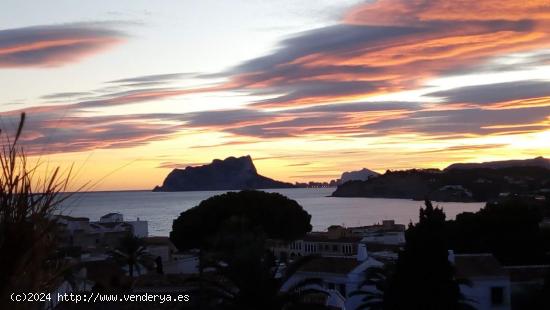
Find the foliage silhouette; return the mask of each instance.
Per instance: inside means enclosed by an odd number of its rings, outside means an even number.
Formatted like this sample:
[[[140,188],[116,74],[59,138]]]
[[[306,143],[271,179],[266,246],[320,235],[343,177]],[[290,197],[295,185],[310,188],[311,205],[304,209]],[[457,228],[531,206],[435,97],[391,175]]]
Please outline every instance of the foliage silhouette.
[[[61,195],[67,188],[70,179],[71,171],[62,172],[58,167],[52,170],[46,169],[46,175],[39,175],[41,165],[40,161],[29,164],[23,148],[19,144],[25,121],[25,114],[22,114],[17,131],[13,140],[8,136],[2,136],[2,147],[0,151],[0,298],[0,309],[16,309],[34,307],[29,303],[15,303],[5,304],[9,299],[10,292],[43,292],[52,289],[62,277],[65,268],[57,258],[55,237],[56,223],[52,216],[63,200],[67,199],[69,195]]]
[[[362,298],[357,310],[384,310],[384,295],[388,287],[390,278],[392,274],[394,266],[388,263],[383,267],[373,267],[369,268],[364,271],[364,280],[358,285],[358,289],[350,293],[350,297],[357,296],[361,296]]]
[[[457,215],[456,220],[447,222],[451,247],[460,253],[492,253],[502,263],[506,265],[522,265],[547,263],[545,252],[549,250],[549,240],[545,240],[539,225],[542,218],[540,209],[532,205],[526,200],[519,198],[513,198],[489,203],[477,213],[464,213]]]
[[[170,238],[176,247],[180,250],[196,248],[204,248],[212,244],[211,240],[217,236],[220,229],[229,218],[239,217],[245,219],[250,231],[261,231],[269,238],[275,238],[285,240],[292,240],[302,236],[312,228],[310,223],[311,217],[297,202],[277,193],[269,193],[261,191],[230,192],[209,198],[203,201],[197,206],[183,212],[173,223],[173,228],[170,234]]]
[[[208,272],[203,273],[198,277],[188,280],[188,291],[195,296],[199,296],[198,301],[200,309],[254,310],[259,309],[271,310],[326,309],[324,305],[313,303],[307,298],[317,295],[328,295],[325,291],[321,289],[322,279],[310,278],[299,281],[282,291],[283,286],[303,265],[309,261],[310,257],[302,257],[286,268],[277,263],[272,254],[262,248],[261,242],[257,243],[250,236],[245,238],[249,243],[248,247],[241,249],[239,255],[227,261],[213,262],[204,266]]]
[[[437,310],[444,309],[451,310],[472,308],[465,300],[461,294],[458,281],[454,278],[454,269],[448,258],[448,251],[449,247],[446,228],[445,215],[442,209],[433,207],[431,201],[425,200],[425,208],[420,209],[419,221],[416,225],[410,224],[406,232],[406,242],[404,250],[400,253],[395,268],[395,272],[388,285],[384,295],[384,309],[395,310]]]
[[[112,254],[114,258],[122,261],[128,265],[130,278],[134,278],[134,272],[135,268],[138,268],[140,263],[148,262],[151,260],[146,251],[146,248],[143,240],[130,234],[121,239],[120,244],[117,249],[113,250]],[[140,272],[139,268],[138,270]]]

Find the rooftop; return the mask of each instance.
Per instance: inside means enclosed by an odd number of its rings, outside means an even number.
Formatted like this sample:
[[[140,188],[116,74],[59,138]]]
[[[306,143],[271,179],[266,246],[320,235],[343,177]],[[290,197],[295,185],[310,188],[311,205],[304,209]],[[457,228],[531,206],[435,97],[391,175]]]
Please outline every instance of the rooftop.
[[[89,221],[89,218],[83,217],[75,217],[64,215],[57,215],[57,218],[62,219],[69,221]]]
[[[169,237],[155,236],[151,236],[153,237],[149,237],[143,238],[143,241],[148,245],[164,245],[172,247],[174,247],[174,246]]]
[[[390,244],[374,242],[366,242],[367,250],[369,252],[398,252],[403,247],[400,245]]]
[[[123,214],[117,213],[109,213],[107,214],[102,216],[102,218],[107,217],[122,215]]]
[[[480,277],[497,277],[508,276],[508,273],[492,254],[455,254],[455,259],[456,277],[460,279]]]
[[[329,235],[325,232],[312,232],[303,237],[302,241],[313,242],[331,242],[350,243],[354,243],[359,242],[362,238],[358,236],[341,236],[334,238],[330,238]]]
[[[123,227],[129,228],[132,227],[130,224],[123,222],[95,222],[90,226],[98,227],[98,225],[107,228],[111,228],[111,229],[118,226]]]
[[[364,226],[351,227],[348,229],[353,230],[368,230],[372,232],[404,232],[406,229],[406,225],[402,224],[397,224],[393,221],[383,221],[383,223],[379,224]]]
[[[318,272],[338,274],[346,275],[355,269],[361,262],[355,258],[339,257],[316,257],[310,261],[300,268],[300,271],[309,272]]]
[[[510,275],[511,282],[543,282],[545,278],[550,276],[550,265],[530,265],[526,266],[507,266],[503,268],[507,270]]]

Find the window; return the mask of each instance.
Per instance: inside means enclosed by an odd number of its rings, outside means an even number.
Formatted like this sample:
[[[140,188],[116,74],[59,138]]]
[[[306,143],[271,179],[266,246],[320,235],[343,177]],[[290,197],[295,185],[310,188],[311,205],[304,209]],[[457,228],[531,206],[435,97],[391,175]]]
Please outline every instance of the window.
[[[338,246],[337,245],[333,245],[332,250],[333,252],[337,252],[338,250]]]
[[[502,305],[504,302],[504,288],[502,287],[491,287],[491,301],[492,305]]]
[[[343,248],[343,252],[344,254],[348,254],[352,251],[350,251],[350,246],[348,245],[344,245]]]

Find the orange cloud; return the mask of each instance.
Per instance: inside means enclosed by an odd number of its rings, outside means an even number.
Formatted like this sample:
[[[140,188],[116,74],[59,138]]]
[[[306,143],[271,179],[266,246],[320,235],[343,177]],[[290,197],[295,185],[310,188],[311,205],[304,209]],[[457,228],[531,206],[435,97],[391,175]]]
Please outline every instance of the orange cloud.
[[[545,0],[518,1],[514,0],[486,0],[482,1],[468,0],[463,1],[441,0],[379,0],[373,3],[359,5],[346,14],[344,19],[345,23],[374,25],[378,24],[397,24],[414,22],[445,21],[472,21],[505,20],[517,21],[526,20],[550,20],[550,4]]]
[[[351,10],[345,17],[341,25],[325,27],[302,33],[282,42],[281,47],[272,54],[243,63],[229,74],[230,82],[226,85],[260,94],[273,94],[273,99],[257,101],[256,107],[287,107],[348,101],[386,93],[419,87],[427,79],[458,71],[470,70],[475,73],[476,67],[493,58],[511,53],[550,47],[550,35],[547,30],[550,25],[550,9],[547,1],[433,1],[384,0],[363,4]]]
[[[120,32],[93,24],[69,24],[56,26],[38,26],[14,29],[0,30],[0,68],[31,67],[45,67],[60,66],[69,63],[75,62],[104,50],[124,41],[124,35]]]
[[[550,111],[548,84],[544,82],[464,88],[429,95],[442,99],[436,103],[407,102],[389,103],[366,102],[363,98],[398,91],[415,89],[431,78],[459,73],[475,73],[495,58],[511,53],[531,51],[550,46],[550,33],[546,30],[550,20],[548,5],[541,1],[450,1],[382,0],[361,5],[351,10],[340,24],[299,33],[283,41],[272,54],[247,61],[226,72],[219,73],[215,77],[225,77],[227,81],[217,85],[187,89],[169,88],[137,88],[131,85],[131,90],[79,101],[69,105],[37,108],[32,111],[40,115],[41,126],[64,129],[66,144],[56,144],[54,148],[65,150],[69,145],[76,149],[90,149],[96,147],[122,147],[167,138],[185,127],[193,130],[223,132],[231,139],[239,139],[236,143],[293,137],[312,139],[316,136],[352,138],[373,137],[388,135],[413,134],[422,139],[439,140],[517,132],[535,132],[543,129]],[[179,114],[162,113],[85,119],[76,115],[83,109],[145,102],[198,93],[209,94],[221,91],[235,91],[263,97],[240,109]],[[0,39],[0,56],[84,44],[102,46],[121,37],[108,31],[103,33],[75,31],[80,35],[68,34],[55,30],[49,39],[7,45]],[[164,74],[119,80],[111,83],[155,83],[178,78],[181,74]],[[58,123],[50,120],[68,109],[67,117]],[[58,54],[39,63],[45,65],[56,59]],[[40,130],[30,140],[36,143],[45,140],[37,139]],[[534,61],[534,65],[548,62],[549,58]],[[122,137],[128,140],[129,144],[115,142]],[[75,127],[83,129],[70,134],[69,129]],[[118,136],[116,129],[127,134]],[[284,108],[274,113],[273,108]]]

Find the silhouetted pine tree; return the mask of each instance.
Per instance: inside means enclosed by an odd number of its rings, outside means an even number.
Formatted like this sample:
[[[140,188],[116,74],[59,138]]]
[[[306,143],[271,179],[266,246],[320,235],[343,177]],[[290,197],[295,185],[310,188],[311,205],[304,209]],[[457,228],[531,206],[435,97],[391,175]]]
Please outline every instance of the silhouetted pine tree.
[[[461,295],[458,282],[454,277],[454,269],[448,258],[448,244],[445,226],[445,215],[442,209],[433,207],[430,201],[425,200],[425,208],[420,209],[420,221],[415,225],[410,224],[406,232],[406,244],[404,249],[399,255],[394,274],[384,295],[384,309],[399,310],[439,310],[444,309],[448,310],[473,308],[465,304]]]

